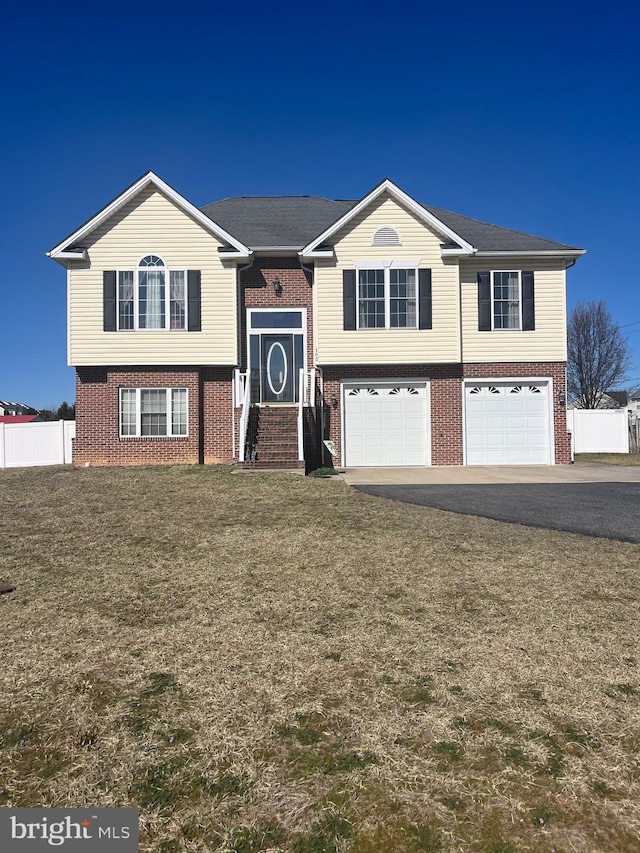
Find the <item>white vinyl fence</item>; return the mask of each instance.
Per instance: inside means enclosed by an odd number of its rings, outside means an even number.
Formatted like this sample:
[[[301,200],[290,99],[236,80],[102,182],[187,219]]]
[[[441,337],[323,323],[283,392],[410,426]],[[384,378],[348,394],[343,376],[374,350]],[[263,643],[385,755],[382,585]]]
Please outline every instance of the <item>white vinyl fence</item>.
[[[572,453],[606,452],[613,453],[629,453],[629,436],[628,415],[626,409],[606,410],[595,410],[569,409],[567,413],[567,427],[572,437]]]
[[[75,436],[75,421],[60,421],[12,424],[0,423],[0,468],[63,464],[72,462],[72,440]]]

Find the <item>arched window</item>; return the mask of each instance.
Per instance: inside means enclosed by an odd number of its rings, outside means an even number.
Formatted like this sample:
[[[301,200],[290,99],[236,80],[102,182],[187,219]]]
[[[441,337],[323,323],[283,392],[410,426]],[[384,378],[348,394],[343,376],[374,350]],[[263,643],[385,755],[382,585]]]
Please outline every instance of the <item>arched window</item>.
[[[123,330],[146,329],[167,329],[182,330],[186,329],[186,272],[182,270],[168,270],[163,259],[159,255],[150,254],[142,257],[136,270],[118,271],[118,329]]]
[[[164,263],[160,257],[155,255],[147,255],[140,260],[138,270],[138,301],[139,329],[160,329],[165,328],[166,300],[166,273]]]
[[[372,238],[372,246],[398,246],[402,244],[401,238],[399,232],[391,226],[384,226],[377,229]]]

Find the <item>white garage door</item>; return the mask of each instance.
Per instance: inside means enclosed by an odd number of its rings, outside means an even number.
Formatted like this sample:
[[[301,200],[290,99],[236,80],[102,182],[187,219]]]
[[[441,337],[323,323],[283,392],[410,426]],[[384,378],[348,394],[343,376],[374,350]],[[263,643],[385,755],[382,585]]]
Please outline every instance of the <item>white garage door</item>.
[[[414,466],[425,465],[427,461],[427,390],[425,384],[391,383],[376,382],[371,384],[344,385],[344,427],[345,465],[350,466]]]
[[[467,465],[536,464],[550,464],[549,383],[497,382],[469,383],[465,386],[466,408],[465,426],[466,436],[466,461]]]

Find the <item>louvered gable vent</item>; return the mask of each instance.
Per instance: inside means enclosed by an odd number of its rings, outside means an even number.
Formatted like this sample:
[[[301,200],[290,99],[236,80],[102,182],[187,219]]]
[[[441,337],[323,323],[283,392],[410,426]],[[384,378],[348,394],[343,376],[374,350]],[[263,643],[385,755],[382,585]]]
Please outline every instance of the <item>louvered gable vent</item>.
[[[377,246],[398,246],[402,244],[401,238],[398,232],[393,228],[389,226],[385,226],[378,229],[374,234],[372,240],[372,245]]]

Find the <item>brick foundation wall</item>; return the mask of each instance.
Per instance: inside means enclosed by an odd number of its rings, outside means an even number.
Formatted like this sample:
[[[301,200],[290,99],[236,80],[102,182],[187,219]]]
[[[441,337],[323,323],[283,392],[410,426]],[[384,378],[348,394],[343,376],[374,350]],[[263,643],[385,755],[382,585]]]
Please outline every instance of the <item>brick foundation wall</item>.
[[[201,371],[201,395],[202,399],[201,422],[203,426],[202,447],[202,461],[207,464],[229,463],[233,461],[233,436],[234,420],[232,384],[233,376],[233,367],[203,367]]]
[[[340,465],[342,447],[341,442],[341,403],[340,382],[351,378],[376,379],[411,378],[430,380],[431,405],[431,465],[463,465],[463,437],[462,380],[475,377],[497,378],[537,376],[553,378],[555,457],[556,464],[565,464],[571,461],[570,442],[567,432],[565,406],[558,401],[558,392],[562,389],[566,393],[565,362],[547,363],[533,362],[528,363],[501,363],[426,365],[346,365],[324,367],[324,398],[327,406],[328,436],[335,442],[337,454],[334,460],[334,465]],[[338,406],[335,410],[328,404],[333,393],[338,401]]]
[[[231,384],[232,368],[164,367],[100,368],[91,367],[76,369],[76,436],[73,447],[73,463],[78,466],[165,464],[196,464],[202,462],[232,462],[232,407]],[[186,387],[188,391],[188,437],[119,438],[119,391],[120,387]]]

